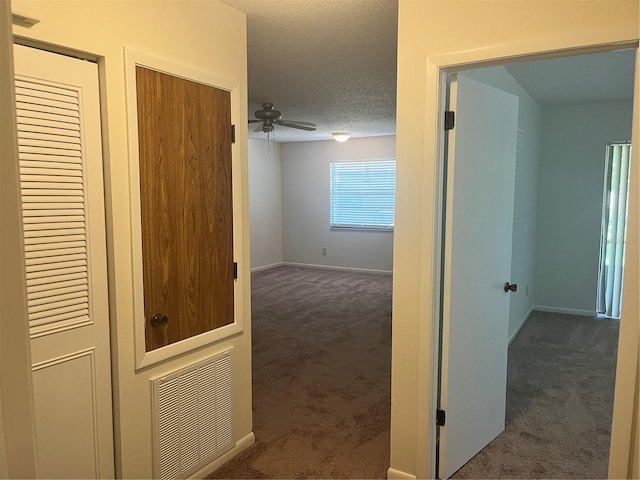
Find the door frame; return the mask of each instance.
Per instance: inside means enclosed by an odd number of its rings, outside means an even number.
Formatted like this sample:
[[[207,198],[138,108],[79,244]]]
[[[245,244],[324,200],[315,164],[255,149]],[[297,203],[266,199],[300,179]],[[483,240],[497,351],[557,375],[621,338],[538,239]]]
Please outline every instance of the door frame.
[[[142,241],[138,131],[137,108],[136,65],[229,92],[231,99],[231,124],[238,124],[240,117],[240,86],[234,81],[128,47],[124,47],[128,146],[129,158],[129,190],[131,202],[131,246],[134,284],[133,297],[135,317],[134,322],[134,342],[136,365],[136,370],[170,359],[237,334],[243,331],[245,318],[243,292],[234,281],[233,292],[234,317],[232,323],[150,351],[146,351],[145,339],[144,289],[143,278]],[[232,212],[242,212],[240,196],[242,179],[239,149],[240,143],[231,143],[232,177]],[[239,223],[242,217],[240,213],[234,216],[232,228],[233,236],[233,261],[237,262],[237,252],[242,251],[242,238],[239,234]]]
[[[425,188],[423,194],[433,199],[434,209],[431,213],[435,221],[431,243],[431,271],[423,274],[432,277],[425,282],[432,285],[430,310],[425,312],[431,320],[421,323],[418,337],[419,351],[428,352],[418,364],[418,378],[423,379],[418,390],[418,404],[428,408],[418,409],[418,425],[426,425],[426,437],[418,436],[416,465],[419,477],[436,478],[437,438],[436,413],[439,395],[440,321],[442,314],[443,274],[445,196],[446,134],[444,127],[444,114],[447,103],[447,75],[481,67],[499,66],[510,63],[562,57],[632,48],[636,49],[632,133],[632,143],[639,143],[640,109],[640,52],[637,31],[629,36],[632,40],[609,43],[587,43],[562,37],[543,40],[537,45],[527,42],[502,45],[428,57],[426,61],[425,139],[433,139],[434,170],[425,173],[426,184],[433,184],[433,190]],[[630,459],[632,444],[632,426],[624,419],[632,418],[638,356],[637,332],[639,327],[629,322],[621,322],[615,386],[613,421],[610,444],[609,477],[627,477],[630,473]],[[638,265],[640,261],[637,250],[628,249],[626,261],[636,265],[636,269],[626,269],[624,278],[627,294],[624,295],[623,310],[631,318],[636,317],[640,309],[636,295],[629,295],[638,291]],[[628,229],[627,238],[639,238],[639,221],[640,173],[637,167],[631,174]],[[631,163],[640,164],[639,149],[633,149]],[[559,44],[567,44],[566,48],[553,48]]]

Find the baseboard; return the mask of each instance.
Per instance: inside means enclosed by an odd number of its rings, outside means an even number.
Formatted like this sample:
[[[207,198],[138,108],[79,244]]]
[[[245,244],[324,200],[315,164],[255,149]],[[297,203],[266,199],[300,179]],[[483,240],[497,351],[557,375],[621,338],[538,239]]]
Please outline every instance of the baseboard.
[[[387,479],[392,480],[413,480],[417,478],[416,476],[399,470],[394,469],[390,467],[387,472]]]
[[[208,476],[214,471],[237,455],[241,452],[255,443],[255,436],[253,432],[249,433],[249,434],[237,441],[234,447],[189,477],[189,478],[200,479],[206,478]]]
[[[321,265],[301,263],[287,262],[283,262],[283,265],[288,266],[319,269],[336,270],[357,272],[366,273],[386,275],[392,275],[392,271],[382,270],[368,269],[337,266]]]
[[[534,306],[531,306],[530,308],[513,333],[510,337],[508,341],[508,345],[512,345],[511,344],[525,324],[534,310]]]
[[[283,265],[283,262],[279,262],[271,264],[250,268],[252,273],[266,270],[279,267]]]
[[[566,308],[561,307],[538,305],[534,305],[533,310],[545,312],[557,313],[561,314],[576,315],[582,316],[595,317],[596,315],[595,309],[593,310],[586,310]]]

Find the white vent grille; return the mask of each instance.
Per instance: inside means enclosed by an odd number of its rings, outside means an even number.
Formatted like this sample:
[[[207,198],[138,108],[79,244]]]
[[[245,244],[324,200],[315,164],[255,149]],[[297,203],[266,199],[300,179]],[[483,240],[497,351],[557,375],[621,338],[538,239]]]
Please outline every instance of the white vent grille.
[[[26,266],[28,311],[30,327],[51,328],[89,321],[89,301],[86,216],[79,92],[75,90],[24,78],[16,78],[16,96],[20,169]]]
[[[232,425],[232,357],[229,351],[157,379],[152,380],[155,433],[154,451],[156,474],[162,479],[183,478],[199,470],[233,446]]]

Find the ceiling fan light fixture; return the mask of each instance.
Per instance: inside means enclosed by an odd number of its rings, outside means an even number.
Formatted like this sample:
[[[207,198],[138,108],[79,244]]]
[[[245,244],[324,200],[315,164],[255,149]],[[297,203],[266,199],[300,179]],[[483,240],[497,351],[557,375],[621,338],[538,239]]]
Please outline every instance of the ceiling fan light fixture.
[[[350,136],[348,133],[344,132],[337,132],[332,134],[333,138],[338,142],[343,143],[349,140]]]

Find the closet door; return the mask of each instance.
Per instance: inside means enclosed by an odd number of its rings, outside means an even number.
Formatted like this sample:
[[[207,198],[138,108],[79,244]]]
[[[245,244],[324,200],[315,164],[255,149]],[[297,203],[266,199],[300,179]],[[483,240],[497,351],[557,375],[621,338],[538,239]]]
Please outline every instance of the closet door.
[[[146,352],[150,351],[232,324],[234,320],[234,292],[231,97],[228,91],[147,68],[136,66],[136,81],[143,272]]]
[[[16,80],[16,99],[26,267],[26,281],[33,370],[33,388],[39,477],[47,478],[89,478],[112,477],[114,472],[109,328],[101,138],[97,64],[18,45],[14,49]]]

